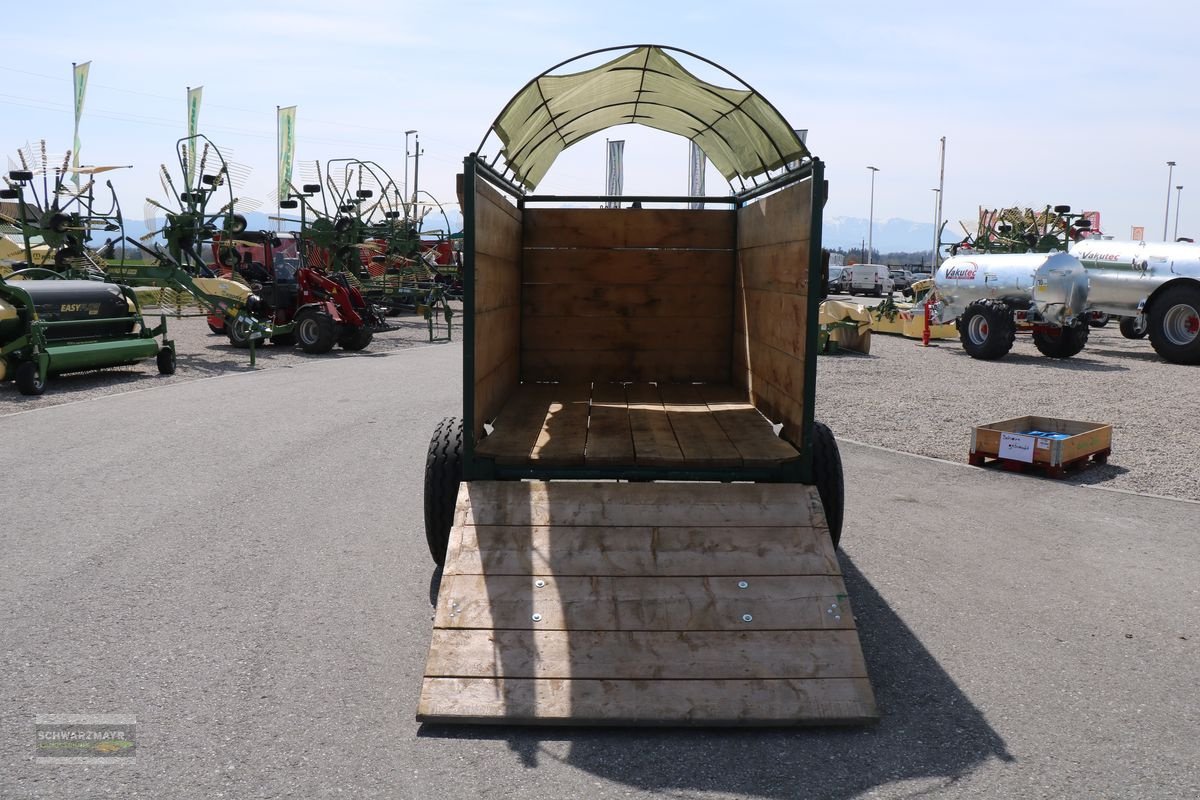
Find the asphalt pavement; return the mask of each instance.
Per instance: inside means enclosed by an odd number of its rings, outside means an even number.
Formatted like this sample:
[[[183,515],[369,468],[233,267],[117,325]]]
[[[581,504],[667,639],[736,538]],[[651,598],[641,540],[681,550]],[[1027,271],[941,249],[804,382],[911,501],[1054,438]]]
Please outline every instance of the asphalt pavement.
[[[555,729],[419,726],[413,719],[431,624],[430,585],[435,576],[422,533],[422,477],[427,441],[437,421],[461,407],[461,345],[453,344],[211,378],[0,417],[5,472],[0,509],[0,797],[190,797],[598,798],[1105,797],[1200,797],[1200,580],[1200,505],[1082,487],[925,459],[843,441],[847,503],[842,562],[883,720],[867,728],[784,730]],[[136,717],[137,758],[121,765],[47,765],[33,762],[35,716],[44,714],[117,714]]]

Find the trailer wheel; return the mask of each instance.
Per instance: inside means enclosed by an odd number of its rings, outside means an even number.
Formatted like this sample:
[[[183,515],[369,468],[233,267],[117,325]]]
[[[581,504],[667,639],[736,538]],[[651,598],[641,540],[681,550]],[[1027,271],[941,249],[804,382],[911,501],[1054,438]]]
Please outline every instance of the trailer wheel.
[[[463,424],[461,419],[454,417],[446,417],[438,424],[430,441],[426,464],[424,491],[424,514],[426,538],[432,558],[438,566],[444,565],[462,474]]]
[[[1152,305],[1148,330],[1152,346],[1161,357],[1172,363],[1191,365],[1200,364],[1200,286],[1184,284],[1169,287],[1162,296],[1155,299]]]
[[[301,311],[296,318],[295,332],[298,341],[303,351],[312,354],[321,354],[329,352],[336,342],[336,324],[329,314],[320,310],[309,308]]]
[[[159,351],[156,358],[157,366],[159,373],[163,375],[173,375],[176,371],[176,355],[173,347],[162,347]]]
[[[1071,358],[1084,349],[1089,335],[1089,326],[1086,322],[1068,327],[1037,329],[1033,332],[1032,336],[1035,347],[1044,355],[1051,358]]]
[[[373,332],[369,329],[365,327],[361,327],[342,334],[339,338],[339,344],[344,350],[351,351],[360,351],[368,347],[373,338]]]
[[[40,373],[37,363],[31,361],[25,361],[16,368],[14,379],[19,392],[23,395],[36,396],[43,394],[45,387],[45,376]]]
[[[1015,337],[1015,328],[1010,311],[1003,303],[993,300],[979,300],[969,304],[957,323],[963,348],[972,358],[983,360],[993,360],[1001,358],[1011,350]]]
[[[1145,337],[1149,331],[1148,318],[1145,314],[1134,317],[1122,317],[1119,324],[1119,328],[1122,336],[1128,339],[1141,339]]]
[[[830,428],[822,422],[814,421],[812,427],[812,470],[814,483],[818,490],[829,529],[831,539],[835,549],[839,546],[842,530],[844,514],[844,482],[842,464],[836,440]]]
[[[1100,314],[1100,315],[1088,318],[1088,325],[1095,328],[1102,328],[1107,326],[1110,321],[1110,316],[1107,314]]]

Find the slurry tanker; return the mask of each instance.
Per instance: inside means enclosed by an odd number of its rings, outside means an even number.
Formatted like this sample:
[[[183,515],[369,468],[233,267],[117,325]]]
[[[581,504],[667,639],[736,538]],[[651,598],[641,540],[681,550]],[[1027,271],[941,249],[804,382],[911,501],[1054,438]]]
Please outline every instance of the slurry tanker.
[[[1088,321],[1094,313],[1119,317],[1121,332],[1128,338],[1149,337],[1156,352],[1170,363],[1200,365],[1200,246],[1187,243],[1154,243],[1086,238],[1072,244],[1069,253],[985,254],[961,254],[944,261],[934,278],[940,301],[936,313],[940,321],[956,320],[964,350],[974,358],[989,360],[1001,358],[1010,350],[1017,331],[1029,331],[1038,350],[1051,358],[1069,358],[1081,352],[1088,338]]]

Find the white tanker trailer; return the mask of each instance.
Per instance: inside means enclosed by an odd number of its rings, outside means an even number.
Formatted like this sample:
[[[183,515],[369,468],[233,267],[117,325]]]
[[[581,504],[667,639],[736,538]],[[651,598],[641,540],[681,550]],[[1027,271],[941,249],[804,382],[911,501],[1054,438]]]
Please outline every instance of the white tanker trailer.
[[[1084,239],[1071,245],[1069,252],[1087,268],[1089,280],[1087,299],[1089,309],[1121,317],[1121,331],[1127,338],[1140,338],[1148,333],[1153,347],[1159,355],[1170,362],[1191,365],[1200,364],[1200,245],[1185,243],[1161,243],[1096,239]]]
[[[1017,330],[1030,330],[1035,345],[1045,356],[1068,359],[1082,350],[1088,338],[1088,272],[1080,261],[1071,254],[1050,253],[956,255],[944,261],[933,278],[939,300],[935,314],[943,323],[956,320],[964,350],[974,358],[988,360],[1000,359],[1011,349]]]

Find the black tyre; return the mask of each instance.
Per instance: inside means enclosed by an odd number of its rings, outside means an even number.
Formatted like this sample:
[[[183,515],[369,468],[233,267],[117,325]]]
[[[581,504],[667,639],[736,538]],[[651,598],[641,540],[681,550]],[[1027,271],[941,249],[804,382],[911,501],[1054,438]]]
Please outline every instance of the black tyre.
[[[344,349],[348,351],[360,351],[368,347],[373,338],[373,332],[365,327],[355,329],[351,329],[343,333],[339,338],[339,345]]]
[[[1148,334],[1149,328],[1149,321],[1147,315],[1141,315],[1137,317],[1122,317],[1119,324],[1119,328],[1123,337],[1135,340],[1144,338]]]
[[[1110,316],[1107,314],[1100,314],[1097,316],[1091,316],[1088,320],[1088,325],[1095,328],[1102,328],[1107,326],[1110,321]]]
[[[162,347],[159,351],[156,358],[157,367],[160,374],[165,375],[173,375],[176,371],[176,355],[173,347]]]
[[[295,323],[295,335],[300,346],[304,352],[312,354],[321,354],[329,352],[333,348],[337,337],[336,324],[333,319],[328,313],[315,309],[304,309],[297,315]]]
[[[294,346],[296,342],[296,336],[294,332],[292,333],[279,334],[271,337],[270,341],[277,346],[286,347]]]
[[[1071,358],[1083,350],[1088,338],[1090,328],[1086,322],[1068,327],[1041,329],[1035,330],[1032,335],[1034,345],[1043,355],[1053,358]]]
[[[424,491],[424,515],[426,536],[431,556],[438,566],[444,565],[462,475],[463,421],[456,417],[446,417],[439,423],[430,441],[426,465]]]
[[[814,484],[817,488],[825,514],[832,542],[835,548],[839,546],[842,530],[844,514],[844,482],[842,464],[838,447],[834,435],[828,426],[815,420],[812,426],[812,462]]]
[[[1200,285],[1182,284],[1167,288],[1162,295],[1155,298],[1150,310],[1149,335],[1153,347],[1161,357],[1172,363],[1190,365],[1200,364]]]
[[[14,379],[18,390],[22,395],[35,396],[43,394],[45,387],[45,376],[40,373],[37,363],[30,361],[25,361],[16,368]]]
[[[979,300],[971,303],[959,318],[957,323],[963,348],[971,357],[982,360],[993,360],[1001,358],[1011,350],[1015,339],[1015,327],[1010,310],[1003,303],[993,300]]]
[[[244,349],[249,347],[251,332],[249,324],[243,318],[239,317],[238,319],[227,321],[225,325],[225,332],[231,345],[236,348]]]

